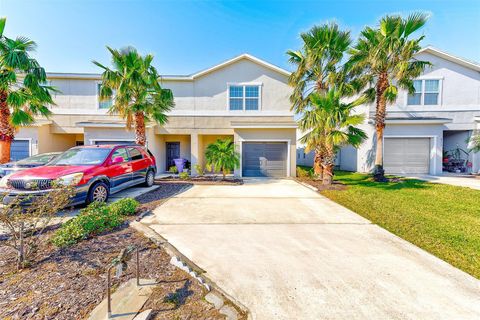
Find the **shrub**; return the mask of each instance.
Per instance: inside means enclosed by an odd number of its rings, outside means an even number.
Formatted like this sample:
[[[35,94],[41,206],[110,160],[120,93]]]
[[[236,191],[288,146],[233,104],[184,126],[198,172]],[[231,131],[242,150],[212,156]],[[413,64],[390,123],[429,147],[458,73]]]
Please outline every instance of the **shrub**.
[[[184,171],[183,173],[182,171],[179,175],[179,178],[183,180],[188,180],[189,178],[189,173]]]
[[[130,198],[125,198],[120,200],[119,200],[109,205],[110,212],[113,214],[122,215],[127,216],[134,215],[138,206],[139,206],[139,202],[134,199]]]
[[[111,212],[110,207],[105,204],[106,203],[93,202],[86,208],[82,210],[78,216],[70,220],[64,224],[62,226],[54,235],[51,241],[54,245],[61,247],[68,246],[76,243],[81,240],[93,235],[112,230],[122,224],[124,220],[123,216],[117,213]]]
[[[201,166],[203,165],[197,164],[194,165],[195,171],[196,171],[198,175],[203,176],[205,172],[204,168]]]
[[[311,175],[310,170],[305,169],[301,167],[297,166],[296,170],[297,176],[297,177],[302,178],[306,178],[311,177]]]
[[[178,170],[176,166],[172,166],[169,168],[169,172],[173,174],[179,173],[178,172]]]

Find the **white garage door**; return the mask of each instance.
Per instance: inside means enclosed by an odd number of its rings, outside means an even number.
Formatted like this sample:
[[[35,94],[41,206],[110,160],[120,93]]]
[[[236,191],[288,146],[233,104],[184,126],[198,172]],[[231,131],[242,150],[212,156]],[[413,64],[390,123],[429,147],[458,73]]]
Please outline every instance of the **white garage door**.
[[[410,173],[419,174],[429,174],[430,152],[430,138],[384,138],[384,168],[386,173],[406,174]]]
[[[12,162],[13,161],[17,161],[26,158],[30,156],[30,141],[28,140],[13,140],[11,144],[10,157]]]

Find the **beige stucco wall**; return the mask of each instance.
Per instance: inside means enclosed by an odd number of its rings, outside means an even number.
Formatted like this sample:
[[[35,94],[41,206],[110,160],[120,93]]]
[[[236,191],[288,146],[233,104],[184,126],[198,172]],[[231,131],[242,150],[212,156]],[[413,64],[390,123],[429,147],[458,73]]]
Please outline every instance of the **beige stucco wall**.
[[[240,144],[244,141],[250,141],[254,140],[259,141],[284,141],[290,144],[289,152],[290,160],[290,176],[293,177],[296,175],[296,129],[292,128],[286,129],[235,129],[235,133],[234,136],[235,142],[241,151]],[[241,175],[241,169],[235,170],[235,175]]]
[[[223,139],[230,138],[233,142],[234,138],[233,134],[231,135],[198,135],[198,164],[202,165],[202,167],[204,167],[206,163],[205,154],[206,149],[209,144],[213,143],[218,139]]]
[[[242,114],[249,113],[253,114],[266,113],[284,113],[289,112],[290,106],[288,98],[291,92],[291,88],[287,84],[287,76],[277,72],[246,59],[242,59],[225,67],[197,78],[192,81],[163,81],[163,85],[168,88],[172,89],[175,98],[176,106],[174,112],[189,111],[195,111],[196,113],[207,112],[225,113],[227,111],[228,101],[227,83],[257,83],[261,85],[261,111],[228,111],[232,114],[238,113]]]

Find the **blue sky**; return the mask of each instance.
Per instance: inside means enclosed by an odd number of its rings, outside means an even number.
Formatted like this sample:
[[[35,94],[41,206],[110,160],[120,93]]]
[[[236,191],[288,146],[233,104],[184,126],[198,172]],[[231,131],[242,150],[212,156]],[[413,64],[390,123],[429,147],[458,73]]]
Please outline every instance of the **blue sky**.
[[[24,35],[36,41],[38,45],[36,56],[42,65],[50,72],[100,72],[90,61],[95,59],[105,63],[109,61],[105,45],[116,47],[133,45],[143,53],[154,53],[156,66],[161,74],[188,74],[204,69],[241,53],[247,52],[284,68],[291,69],[287,62],[286,50],[300,48],[299,32],[308,30],[312,25],[334,20],[343,27],[350,29],[355,37],[367,25],[375,25],[381,16],[387,13],[407,14],[416,10],[429,12],[432,16],[422,32],[427,36],[423,44],[429,44],[451,53],[471,60],[480,61],[480,1],[447,0],[413,1],[408,0],[310,1],[190,1],[64,0],[0,0],[0,16],[7,16],[6,35],[11,36]]]

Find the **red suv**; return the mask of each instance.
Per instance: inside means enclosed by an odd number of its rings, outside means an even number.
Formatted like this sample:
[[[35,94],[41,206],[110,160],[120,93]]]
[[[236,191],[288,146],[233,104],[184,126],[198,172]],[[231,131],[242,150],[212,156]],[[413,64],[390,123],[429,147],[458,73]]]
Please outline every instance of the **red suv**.
[[[75,147],[66,151],[45,166],[29,169],[6,176],[0,180],[0,191],[4,196],[4,204],[9,203],[14,196],[20,195],[33,196],[47,192],[51,189],[53,182],[76,187],[76,194],[72,201],[72,205],[83,203],[87,204],[94,201],[105,202],[111,194],[132,186],[142,184],[146,186],[153,186],[156,172],[156,162],[152,153],[140,145],[99,145],[97,146],[89,146]]]

